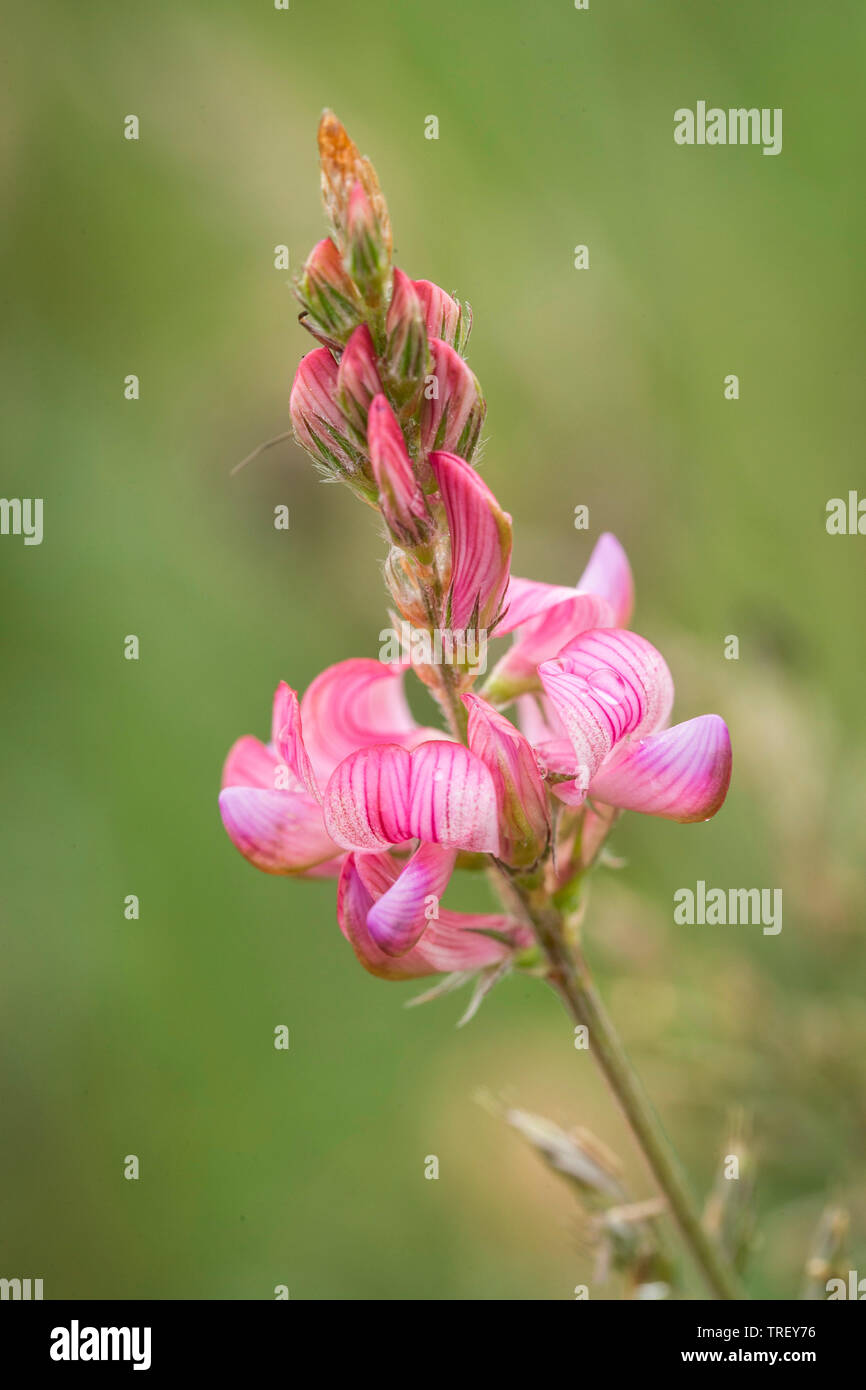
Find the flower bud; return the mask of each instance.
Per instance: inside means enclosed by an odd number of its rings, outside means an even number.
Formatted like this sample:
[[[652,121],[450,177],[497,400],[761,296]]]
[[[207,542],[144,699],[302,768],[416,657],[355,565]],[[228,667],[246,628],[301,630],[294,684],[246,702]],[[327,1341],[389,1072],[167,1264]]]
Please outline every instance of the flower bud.
[[[356,181],[350,192],[346,220],[346,266],[352,278],[358,286],[367,305],[376,309],[387,301],[391,275],[390,244],[386,239],[373,202],[362,184]]]
[[[430,342],[432,371],[425,381],[420,425],[422,446],[428,452],[434,450],[457,454],[469,462],[477,444],[486,409],[477,380],[465,362],[453,348],[443,341],[434,338]]]
[[[321,117],[318,133],[321,173],[322,196],[326,212],[334,229],[336,243],[341,251],[346,252],[349,202],[354,186],[360,185],[370,206],[372,219],[378,227],[380,240],[387,261],[390,262],[392,240],[387,208],[372,164],[362,156],[333,112],[326,110]]]
[[[370,404],[368,419],[368,448],[373,474],[379,489],[380,508],[391,533],[398,545],[406,547],[417,546],[428,537],[431,523],[424,496],[415,476],[400,426],[384,395],[379,393]]]
[[[464,306],[434,283],[426,280],[414,281],[414,288],[421,304],[428,336],[442,340],[462,354],[468,341],[472,318],[471,311],[468,305]]]
[[[366,323],[353,330],[342,356],[337,376],[336,396],[351,432],[357,436],[360,445],[365,452],[367,433],[367,420],[370,403],[382,390],[372,338]]]
[[[422,305],[412,283],[402,271],[395,269],[393,275],[393,293],[386,321],[386,336],[385,359],[388,382],[392,398],[401,407],[416,398],[424,377],[428,370],[428,345]]]
[[[349,437],[346,422],[336,400],[338,369],[331,352],[326,348],[318,348],[301,359],[293,384],[290,399],[290,414],[297,441],[319,465],[342,477],[357,475],[363,465],[365,458]]]
[[[336,344],[342,345],[364,316],[363,307],[358,291],[345,269],[337,247],[330,238],[325,238],[314,247],[296,281],[295,294],[310,317],[302,319],[305,327],[316,335],[317,331]]]

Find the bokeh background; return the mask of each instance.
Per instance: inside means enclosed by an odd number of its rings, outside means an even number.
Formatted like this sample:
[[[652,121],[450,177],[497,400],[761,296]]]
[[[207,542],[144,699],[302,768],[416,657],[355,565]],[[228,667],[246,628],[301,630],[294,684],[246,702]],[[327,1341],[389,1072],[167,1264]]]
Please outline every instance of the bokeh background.
[[[458,996],[405,1012],[413,990],[364,975],[335,926],[333,885],[271,879],[250,870],[225,839],[215,805],[221,758],[239,733],[267,734],[272,689],[281,676],[302,689],[324,664],[377,651],[385,604],[376,525],[344,490],[323,485],[295,447],[278,446],[233,479],[231,465],[286,424],[295,361],[310,346],[273,247],[288,244],[295,267],[322,233],[314,134],[320,108],[331,104],[378,167],[395,223],[398,264],[471,300],[476,316],[469,356],[489,399],[484,475],[516,520],[516,572],[574,583],[600,530],[613,529],[630,550],[638,586],[637,626],[669,656],[680,718],[717,709],[732,726],[736,773],[726,808],[711,824],[689,827],[627,816],[614,839],[629,868],[596,880],[586,939],[612,1012],[700,1192],[710,1188],[731,1105],[751,1114],[759,1153],[759,1244],[748,1275],[753,1295],[794,1295],[820,1209],[832,1199],[852,1210],[851,1268],[865,1268],[864,1136],[864,538],[826,534],[826,500],[863,487],[864,208],[861,183],[866,13],[858,3],[609,3],[578,13],[567,0],[292,2],[284,14],[264,0],[151,0],[145,5],[43,3],[7,8],[0,148],[3,194],[3,495],[45,498],[44,544],[2,537],[3,925],[0,1276],[43,1277],[46,1297],[270,1298],[277,1283],[308,1299],[561,1299],[591,1274],[571,1193],[476,1097],[483,1090],[596,1134],[619,1153],[637,1194],[652,1190],[622,1124],[553,996],[536,981],[508,979],[461,1032]],[[784,108],[784,152],[676,147],[672,112],[697,103]],[[672,893],[700,878],[715,886],[783,888],[784,930],[674,926]],[[477,886],[455,882],[451,906],[479,906]],[[590,506],[590,534],[573,529],[575,505]],[[289,533],[272,528],[277,503],[291,507]],[[725,374],[740,375],[740,401],[723,399]],[[141,400],[123,400],[126,374],[140,375]],[[141,119],[138,144],[121,137],[128,113]],[[575,244],[589,244],[590,270],[573,269]],[[425,1155],[439,1155],[440,1181],[423,1180]],[[292,1030],[288,1054],[272,1047],[278,1023]],[[140,661],[122,659],[128,633],[140,637]],[[123,918],[128,893],[140,895],[140,921]],[[122,1177],[128,1153],[140,1157],[140,1181]],[[740,660],[723,659],[726,635],[739,636]],[[426,115],[439,116],[440,140],[424,140]]]

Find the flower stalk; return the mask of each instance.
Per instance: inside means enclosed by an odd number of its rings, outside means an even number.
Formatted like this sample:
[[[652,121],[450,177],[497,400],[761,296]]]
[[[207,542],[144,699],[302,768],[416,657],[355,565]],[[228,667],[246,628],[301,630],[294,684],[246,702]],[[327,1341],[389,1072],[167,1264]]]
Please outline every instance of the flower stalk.
[[[540,900],[515,878],[512,883],[547,961],[547,978],[576,1024],[586,1026],[593,1055],[645,1159],[663,1194],[698,1267],[717,1299],[736,1300],[744,1297],[734,1274],[720,1250],[704,1228],[681,1166],[597,991],[588,963],[578,943],[570,941],[564,915],[549,901]]]

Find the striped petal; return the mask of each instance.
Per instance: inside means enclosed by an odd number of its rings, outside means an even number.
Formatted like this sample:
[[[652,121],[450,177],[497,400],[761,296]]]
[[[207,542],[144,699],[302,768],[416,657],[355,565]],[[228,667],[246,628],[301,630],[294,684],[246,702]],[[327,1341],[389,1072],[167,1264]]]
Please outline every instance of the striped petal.
[[[411,948],[429,925],[427,913],[431,906],[431,899],[440,900],[451,877],[457,850],[443,848],[433,843],[424,843],[411,857],[394,882],[374,904],[367,915],[367,925],[374,942],[388,955],[401,956]]]
[[[457,351],[446,343],[433,337],[429,341],[431,364],[430,390],[425,389],[420,424],[422,448],[426,451],[448,451],[470,460],[478,440],[486,408],[478,383],[471,370]]]
[[[686,822],[704,821],[715,815],[723,803],[729,786],[732,762],[729,732],[724,721],[718,715],[704,715],[643,739],[625,741],[607,758],[591,781],[591,796],[609,805]]]
[[[272,749],[253,736],[243,736],[235,742],[225,760],[221,781],[221,787],[240,786],[255,787],[273,789],[276,784],[276,770],[279,760]]]
[[[359,961],[368,972],[381,978],[394,980],[415,978],[441,973],[474,971],[502,960],[514,950],[530,946],[531,932],[515,920],[498,914],[460,914],[439,908],[439,917],[429,921],[417,942],[404,954],[398,957],[390,955],[377,944],[368,926],[369,913],[396,881],[400,872],[399,863],[387,854],[349,854],[345,860],[338,887],[338,920],[341,932],[352,946]],[[495,932],[502,940],[489,936],[488,932]]]
[[[626,627],[631,616],[634,604],[634,584],[631,568],[624,549],[613,533],[606,532],[601,534],[592,552],[586,568],[578,581],[577,589],[594,593],[606,599],[613,609],[613,626]]]
[[[496,628],[496,636],[516,632],[514,643],[497,664],[487,686],[487,693],[499,703],[505,703],[518,694],[538,687],[537,668],[542,662],[553,658],[567,642],[588,629],[612,626],[615,620],[614,610],[608,600],[594,593],[512,577],[505,597],[503,618]]]
[[[341,855],[340,849],[326,833],[318,803],[307,793],[236,786],[223,788],[219,799],[220,811],[226,831],[240,853],[252,864],[266,873],[292,875],[304,873]]]
[[[496,795],[493,779],[483,762],[463,746],[443,739],[422,744],[412,752],[393,744],[383,744],[359,750],[341,762],[328,781],[324,802],[325,823],[331,836],[345,848],[369,850],[382,849],[414,838],[464,850],[496,852],[499,846]]]
[[[555,795],[569,805],[578,806],[584,801],[591,782],[606,757],[620,740],[629,734],[654,732],[668,718],[673,698],[673,684],[667,666],[654,647],[637,634],[617,629],[590,630],[565,646],[559,657],[538,667],[546,695],[562,723],[575,757],[573,781],[556,786]]]
[[[407,747],[445,735],[436,729],[419,727],[410,713],[403,689],[403,668],[366,658],[345,660],[327,668],[312,682],[301,700],[300,709],[306,746],[315,769],[323,784],[340,761],[361,747],[382,742],[396,743]]]
[[[536,758],[528,741],[509,721],[482,698],[467,692],[462,699],[469,712],[467,742],[471,751],[481,758],[493,776],[498,799],[500,836],[500,857],[509,865],[526,867],[536,862],[548,843],[550,828],[546,795]]]
[[[511,517],[501,509],[495,497],[471,465],[455,454],[437,452],[430,455],[430,462],[445,508],[451,541],[451,578],[447,611],[443,626],[459,631],[472,627],[488,632],[498,616],[508,580],[512,541]]]
[[[626,721],[619,736],[628,733],[652,733],[663,727],[669,719],[674,697],[673,679],[664,659],[654,646],[637,633],[620,629],[600,629],[585,632],[567,643],[557,655],[571,673],[589,678],[597,671],[607,669],[613,671],[621,683],[624,696],[623,715]]]
[[[499,841],[497,800],[493,777],[482,760],[460,744],[444,740],[422,744],[411,753],[411,789],[408,833],[421,839],[469,851],[498,853]]]
[[[329,834],[347,849],[381,850],[411,839],[409,811],[411,775],[411,755],[407,749],[393,744],[378,744],[360,750],[346,758],[338,765],[328,782],[324,798],[324,818]]]

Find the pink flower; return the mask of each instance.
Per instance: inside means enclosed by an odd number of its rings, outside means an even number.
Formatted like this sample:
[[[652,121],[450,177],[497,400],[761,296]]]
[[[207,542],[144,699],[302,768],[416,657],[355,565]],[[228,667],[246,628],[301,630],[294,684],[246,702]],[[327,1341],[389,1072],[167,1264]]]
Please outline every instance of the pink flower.
[[[499,914],[461,914],[435,906],[427,918],[418,908],[423,923],[413,943],[401,955],[383,948],[378,939],[383,935],[377,912],[406,875],[401,873],[399,861],[387,853],[352,854],[346,856],[338,887],[337,914],[341,932],[352,946],[360,963],[371,973],[385,979],[406,979],[444,972],[464,972],[475,971],[505,959],[515,951],[532,945],[532,933],[513,919]]]
[[[431,899],[437,904],[450,877],[458,850],[498,853],[499,847],[499,806],[495,781],[484,761],[462,745],[448,740],[427,741],[411,749],[391,743],[362,748],[343,760],[331,775],[324,794],[324,822],[334,842],[352,851],[382,851],[419,841],[418,846],[365,914],[366,929],[379,950],[390,956],[401,956],[410,951],[429,926],[425,908]],[[358,856],[359,869],[367,856]]]
[[[706,715],[666,729],[673,700],[673,682],[663,658],[649,642],[631,631],[600,629],[584,632],[565,646],[557,658],[540,665],[539,677],[558,722],[538,749],[550,770],[569,779],[553,787],[554,795],[572,807],[582,806],[588,796],[607,805],[687,822],[707,820],[717,812],[725,799],[731,775],[731,748],[727,727],[718,715]]]
[[[505,596],[503,617],[497,628],[497,636],[514,632],[516,639],[491,674],[485,693],[499,703],[506,703],[519,694],[538,688],[537,670],[540,664],[556,655],[567,641],[590,628],[626,625],[631,614],[634,596],[632,575],[625,550],[611,533],[603,533],[596,544],[587,566],[574,589],[520,578],[512,576]]]
[[[327,833],[322,814],[321,791],[334,769],[350,752],[386,738],[405,748],[442,736],[437,730],[420,728],[411,717],[402,691],[402,668],[364,659],[343,661],[319,674],[299,704],[297,694],[281,681],[274,698],[271,739],[267,746],[252,736],[242,737],[230,750],[223,772],[220,808],[225,828],[236,847],[254,866],[273,874],[316,876],[338,873],[342,849]]]

